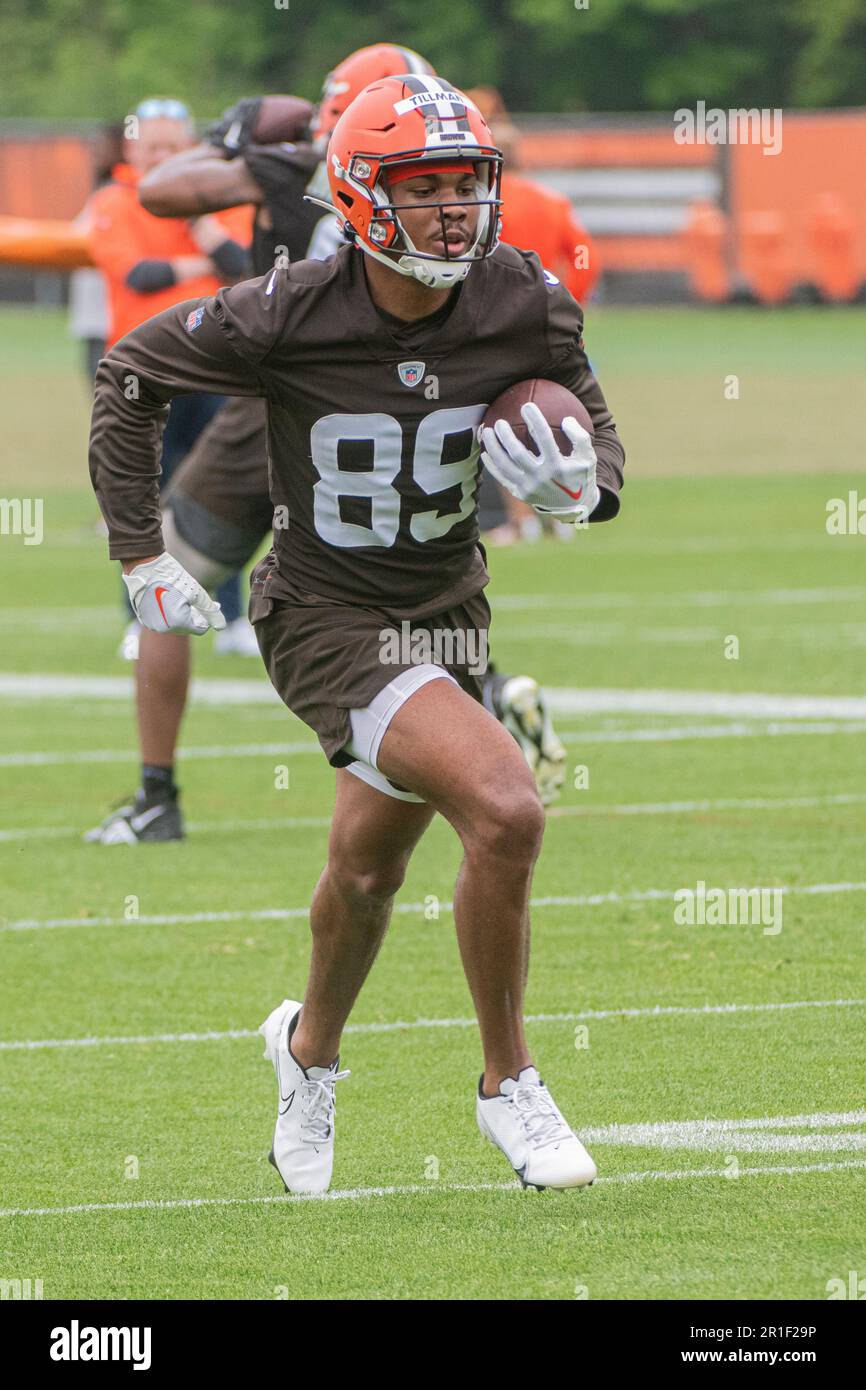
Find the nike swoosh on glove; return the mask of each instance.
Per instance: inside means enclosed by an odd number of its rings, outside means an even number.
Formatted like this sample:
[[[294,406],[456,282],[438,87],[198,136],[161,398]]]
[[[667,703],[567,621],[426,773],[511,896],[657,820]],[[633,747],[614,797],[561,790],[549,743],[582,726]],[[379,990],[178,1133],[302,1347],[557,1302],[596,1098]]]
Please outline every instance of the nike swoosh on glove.
[[[483,463],[505,489],[540,513],[565,521],[576,521],[587,518],[597,506],[600,496],[596,480],[596,458],[591,436],[574,417],[566,417],[560,426],[573,448],[569,455],[561,454],[550,426],[535,402],[527,402],[521,408],[521,414],[538,449],[538,455],[519,441],[510,424],[504,419],[496,421],[494,428],[487,427],[480,430]]]
[[[139,565],[123,576],[133,608],[142,625],[156,632],[184,632],[199,635],[211,628],[219,630],[227,625],[219,604],[211,598],[197,581],[166,551],[155,559]]]

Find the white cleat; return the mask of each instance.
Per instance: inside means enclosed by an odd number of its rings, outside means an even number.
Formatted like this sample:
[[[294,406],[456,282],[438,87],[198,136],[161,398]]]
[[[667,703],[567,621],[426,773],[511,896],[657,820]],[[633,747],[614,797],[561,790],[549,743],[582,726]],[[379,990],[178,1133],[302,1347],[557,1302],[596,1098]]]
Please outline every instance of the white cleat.
[[[261,655],[254,629],[246,617],[242,616],[228,624],[225,628],[215,634],[214,650],[217,655],[236,655],[257,658]]]
[[[338,1071],[339,1057],[328,1067],[310,1067],[305,1070],[293,1057],[288,1044],[289,1027],[302,1008],[299,1001],[284,1000],[258,1028],[265,1040],[265,1056],[274,1066],[279,1089],[278,1113],[270,1159],[283,1181],[286,1191],[297,1193],[318,1193],[328,1190],[332,1176],[334,1145],[335,1082],[351,1075],[348,1070]]]
[[[503,1151],[525,1187],[559,1189],[588,1186],[596,1179],[597,1169],[590,1155],[568,1125],[534,1067],[526,1066],[516,1079],[508,1077],[500,1085],[500,1095],[492,1098],[483,1097],[479,1083],[476,1107],[478,1125],[483,1135]]]
[[[527,762],[534,776],[542,804],[548,805],[558,797],[565,778],[566,750],[555,732],[547,705],[538,683],[531,676],[514,676],[505,681],[498,696],[503,725],[520,744]]]

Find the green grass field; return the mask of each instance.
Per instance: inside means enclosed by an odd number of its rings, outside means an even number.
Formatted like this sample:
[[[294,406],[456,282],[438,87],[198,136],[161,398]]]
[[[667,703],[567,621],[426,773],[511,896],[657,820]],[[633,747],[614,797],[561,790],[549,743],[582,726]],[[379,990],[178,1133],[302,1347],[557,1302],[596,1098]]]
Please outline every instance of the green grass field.
[[[859,363],[866,313],[607,311],[590,316],[587,340],[630,455],[621,519],[575,538],[492,553],[493,654],[505,669],[531,671],[548,685],[572,762],[537,871],[527,1033],[540,1071],[599,1164],[600,1180],[586,1193],[524,1193],[474,1123],[480,1051],[448,906],[459,855],[449,827],[435,822],[416,854],[390,932],[345,1036],[333,1192],[328,1200],[287,1199],[267,1159],[274,1118],[274,1078],[255,1028],[282,996],[302,997],[308,956],[306,907],[324,858],[334,779],[310,732],[273,700],[258,664],[196,648],[200,695],[187,715],[180,775],[191,835],[180,846],[84,847],[79,835],[135,784],[134,727],[119,642],[116,569],[108,564],[85,474],[87,399],[74,351],[55,315],[0,315],[5,457],[0,493],[45,498],[44,544],[1,536],[0,677],[1,1279],[42,1279],[45,1298],[826,1299],[828,1280],[866,1273],[866,1112],[863,1095],[866,571],[863,536],[828,536],[825,505],[861,479],[864,412]],[[781,925],[677,925],[672,894],[701,880],[712,886],[783,888]],[[290,788],[275,790],[275,767],[290,766]],[[725,378],[738,377],[740,399],[726,399]],[[423,913],[431,894],[441,901],[438,919]]]

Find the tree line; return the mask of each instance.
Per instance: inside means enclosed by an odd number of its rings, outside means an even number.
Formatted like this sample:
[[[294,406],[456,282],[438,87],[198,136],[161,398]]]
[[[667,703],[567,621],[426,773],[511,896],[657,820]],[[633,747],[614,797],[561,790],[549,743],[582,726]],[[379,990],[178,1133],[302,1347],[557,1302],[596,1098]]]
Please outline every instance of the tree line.
[[[4,0],[0,23],[0,117],[117,120],[145,95],[171,95],[186,100],[197,115],[210,116],[242,95],[281,90],[316,99],[325,72],[354,47],[387,39],[416,48],[457,86],[495,85],[517,112],[670,111],[704,100],[712,106],[801,108],[863,104],[866,63],[866,6],[862,0],[444,0],[424,7],[415,0]]]

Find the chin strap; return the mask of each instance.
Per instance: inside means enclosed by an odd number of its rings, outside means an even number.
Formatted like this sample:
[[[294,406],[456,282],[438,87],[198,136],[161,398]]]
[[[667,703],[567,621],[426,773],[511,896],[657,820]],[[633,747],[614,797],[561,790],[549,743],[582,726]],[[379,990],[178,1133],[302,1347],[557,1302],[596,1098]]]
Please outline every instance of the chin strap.
[[[470,263],[454,269],[437,271],[425,263],[414,263],[410,272],[422,284],[431,288],[448,288],[462,282],[466,277],[471,267]]]
[[[465,280],[474,261],[459,263],[441,263],[417,258],[409,254],[404,254],[397,260],[391,259],[383,253],[373,250],[361,242],[362,249],[399,273],[417,280],[423,285],[430,288],[449,288]]]

